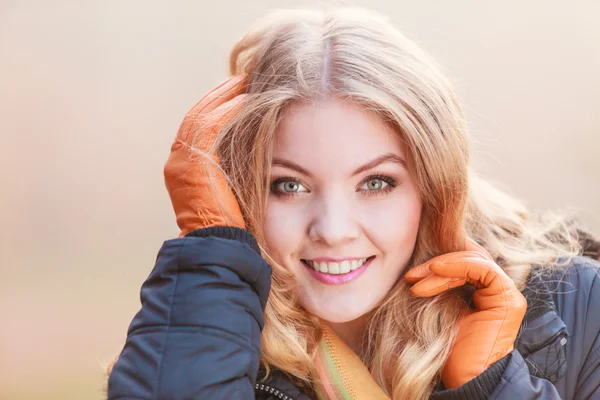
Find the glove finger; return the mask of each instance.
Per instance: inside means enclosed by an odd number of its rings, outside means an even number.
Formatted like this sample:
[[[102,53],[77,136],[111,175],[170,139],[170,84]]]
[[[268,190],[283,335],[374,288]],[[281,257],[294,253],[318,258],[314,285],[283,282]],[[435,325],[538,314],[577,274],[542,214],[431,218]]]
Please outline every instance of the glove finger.
[[[410,293],[417,297],[431,297],[439,294],[451,289],[464,285],[467,281],[465,279],[444,277],[437,275],[432,275],[423,279],[410,288]]]
[[[497,264],[492,261],[478,257],[466,257],[449,261],[441,261],[434,263],[430,266],[431,271],[441,276],[452,278],[460,278],[467,279],[470,283],[484,287],[494,287],[506,281],[512,282],[509,277],[505,274]]]
[[[433,275],[433,273],[429,268],[429,263],[423,263],[409,270],[404,276],[405,281],[410,284],[416,283],[423,279]]]
[[[234,75],[222,82],[202,97],[194,108],[200,113],[204,113],[205,114],[210,112],[226,102],[245,92],[247,84],[247,75]]]
[[[177,135],[177,139],[182,142],[190,144],[191,140],[195,137],[197,132],[205,127],[211,128],[205,124],[214,123],[214,120],[208,120],[207,117],[215,110],[231,101],[244,93],[246,88],[247,80],[246,75],[240,75],[231,77],[208,93],[193,107],[186,114]],[[209,148],[205,145],[204,148]]]
[[[409,283],[415,283],[424,278],[433,275],[429,267],[433,264],[439,262],[454,262],[454,261],[469,257],[477,257],[478,253],[467,251],[462,251],[460,252],[456,252],[443,254],[439,256],[433,258],[417,266],[412,268],[404,275],[404,279]]]
[[[221,105],[212,111],[202,120],[200,129],[203,131],[202,135],[198,135],[196,139],[201,139],[207,143],[201,147],[207,149],[213,144],[217,134],[225,124],[227,124],[237,113],[243,106],[248,95],[241,94]],[[195,140],[194,145],[198,146]]]

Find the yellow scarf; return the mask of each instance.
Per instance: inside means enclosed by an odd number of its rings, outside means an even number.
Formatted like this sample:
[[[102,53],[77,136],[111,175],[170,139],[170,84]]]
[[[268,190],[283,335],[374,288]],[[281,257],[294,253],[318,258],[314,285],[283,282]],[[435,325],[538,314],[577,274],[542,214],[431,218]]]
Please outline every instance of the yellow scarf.
[[[389,396],[384,393],[361,360],[331,329],[325,326],[323,336],[317,352],[316,360],[319,377],[319,382],[316,389],[319,400],[390,400]]]

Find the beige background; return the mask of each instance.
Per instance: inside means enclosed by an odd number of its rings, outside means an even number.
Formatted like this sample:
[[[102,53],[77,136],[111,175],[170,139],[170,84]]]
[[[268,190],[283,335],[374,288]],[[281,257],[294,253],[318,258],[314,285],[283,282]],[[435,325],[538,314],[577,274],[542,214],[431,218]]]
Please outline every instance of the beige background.
[[[161,242],[177,234],[172,211],[162,180],[162,167],[177,127],[185,112],[204,92],[225,77],[229,47],[255,19],[274,7],[316,3],[276,0],[230,1],[0,1],[0,220],[2,228],[0,242],[0,399],[101,399],[101,363],[120,350],[129,323],[139,306],[139,287],[149,271]],[[591,225],[600,231],[600,78],[600,3],[596,1],[432,1],[369,0],[354,2],[388,13],[399,28],[433,54],[446,69],[465,102],[475,142],[475,161],[479,167],[531,203],[546,207],[577,207]]]

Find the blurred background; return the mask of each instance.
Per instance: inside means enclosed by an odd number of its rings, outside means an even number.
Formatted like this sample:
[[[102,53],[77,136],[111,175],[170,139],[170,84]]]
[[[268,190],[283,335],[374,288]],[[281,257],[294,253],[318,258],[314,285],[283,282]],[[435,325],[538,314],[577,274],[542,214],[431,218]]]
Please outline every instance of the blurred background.
[[[151,269],[160,244],[178,233],[161,172],[182,116],[205,92],[226,77],[228,53],[232,45],[256,19],[275,7],[328,4],[309,1],[264,0],[176,1],[55,1],[0,0],[0,221],[2,226],[0,242],[0,400],[59,399],[103,399],[103,367],[122,347],[130,321],[139,307],[139,287]],[[371,0],[351,2],[386,13],[402,31],[436,57],[463,98],[474,141],[474,161],[479,170],[498,181],[529,204],[541,207],[578,210],[588,226],[600,232],[600,23],[600,2],[538,0],[493,2],[472,0],[436,1]]]

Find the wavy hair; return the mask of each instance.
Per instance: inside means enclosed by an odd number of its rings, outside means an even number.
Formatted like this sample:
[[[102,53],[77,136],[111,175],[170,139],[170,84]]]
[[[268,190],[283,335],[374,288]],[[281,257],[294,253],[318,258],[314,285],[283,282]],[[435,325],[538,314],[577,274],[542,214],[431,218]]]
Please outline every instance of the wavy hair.
[[[469,139],[459,101],[450,84],[430,57],[403,35],[382,15],[361,8],[337,8],[320,10],[283,10],[274,12],[259,22],[234,45],[230,57],[230,73],[248,75],[247,100],[242,110],[221,130],[213,150],[219,155],[222,167],[238,200],[248,227],[260,242],[264,257],[273,265],[273,285],[265,313],[265,325],[262,335],[262,362],[268,372],[272,367],[283,370],[310,388],[316,378],[313,356],[322,332],[317,319],[302,308],[297,299],[291,274],[269,256],[269,244],[265,242],[262,224],[270,183],[270,163],[275,132],[288,107],[293,103],[335,99],[352,102],[389,124],[407,145],[410,166],[421,192],[423,208],[416,248],[407,269],[440,254],[461,250],[466,234],[483,245],[518,285],[523,285],[532,264],[557,265],[557,258],[579,254],[580,248],[570,220],[559,214],[531,214],[520,202],[472,172],[469,166]],[[428,299],[415,298],[408,293],[409,286],[401,280],[368,317],[366,365],[371,365],[378,384],[394,399],[427,399],[440,378],[440,372],[449,354],[455,324],[468,308],[464,293],[459,290]]]

